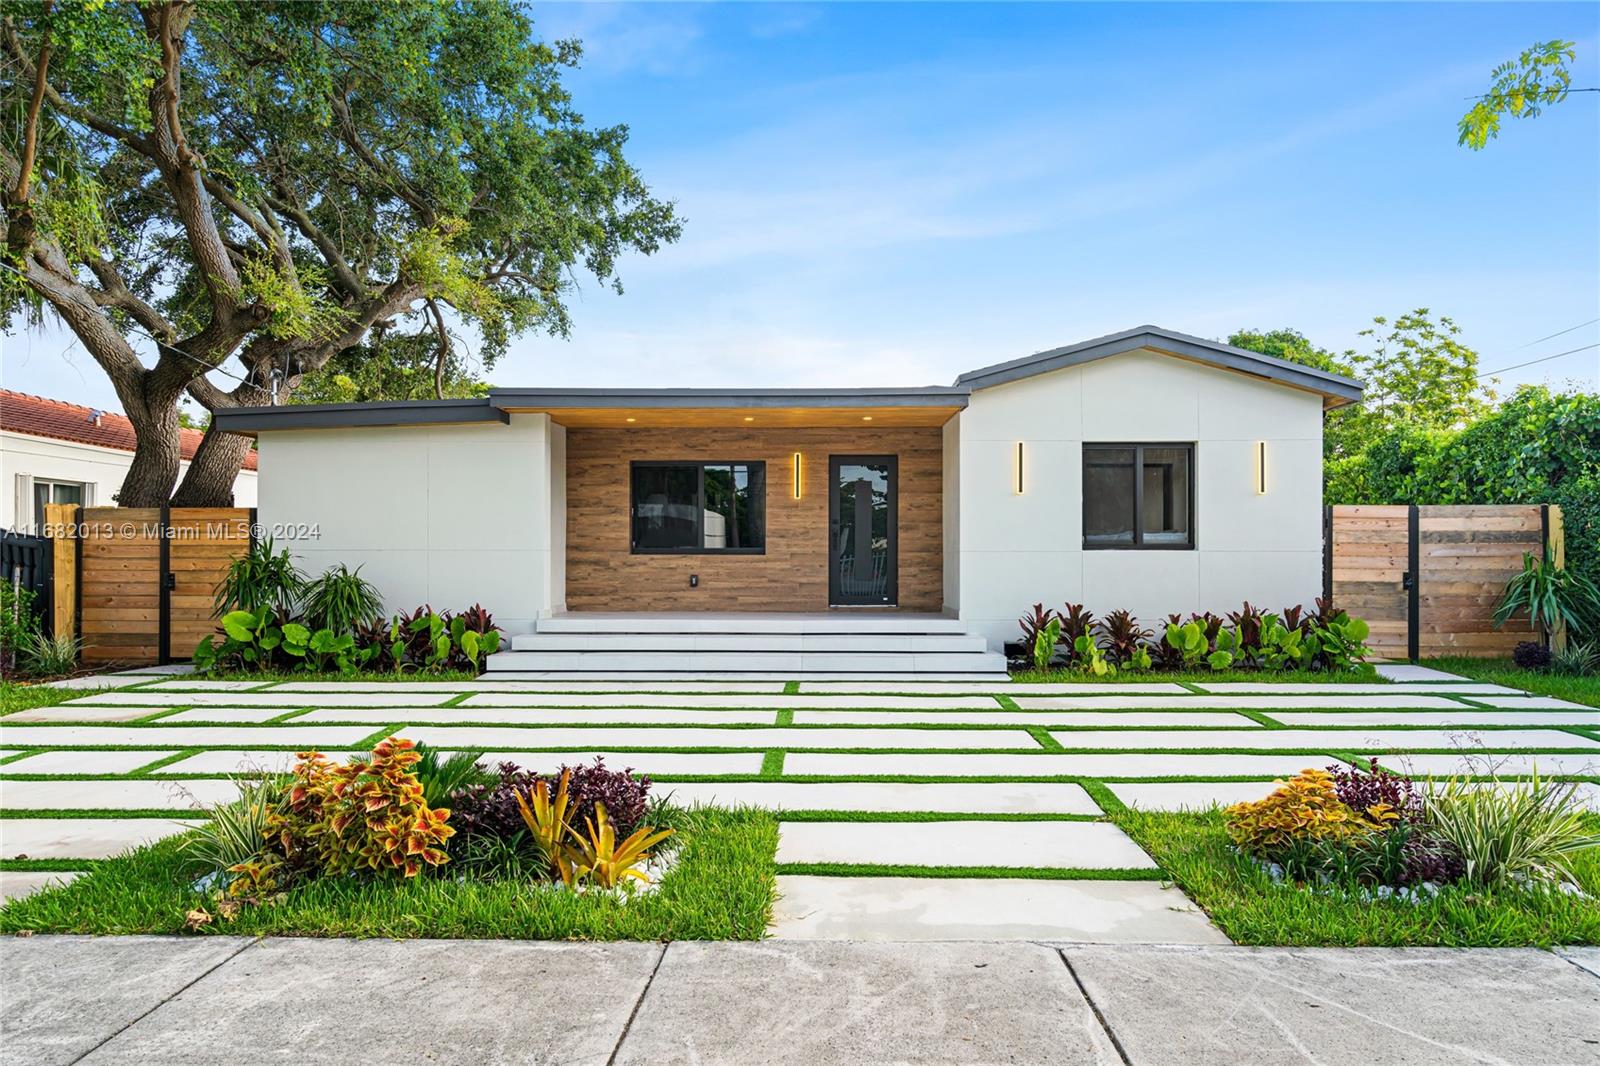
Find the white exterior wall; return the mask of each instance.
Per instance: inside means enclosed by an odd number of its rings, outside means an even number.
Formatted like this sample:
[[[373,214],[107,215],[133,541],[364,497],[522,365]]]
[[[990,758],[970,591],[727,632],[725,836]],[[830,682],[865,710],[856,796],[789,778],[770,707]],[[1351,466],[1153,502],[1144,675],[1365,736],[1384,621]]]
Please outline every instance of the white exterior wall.
[[[1313,601],[1321,589],[1321,395],[1152,352],[1138,351],[975,391],[959,419],[959,616],[996,645],[1017,638],[1016,619],[1036,602],[1058,607],[1068,601],[1085,603],[1097,614],[1124,607],[1150,625],[1172,612],[1235,610],[1244,600],[1272,609]],[[1082,550],[1081,454],[1083,443],[1192,442],[1195,447],[1195,550]],[[1253,446],[1267,441],[1267,493],[1255,494]],[[1014,464],[1017,441],[1024,442],[1024,492],[1016,494]]]
[[[313,575],[336,563],[362,567],[362,575],[379,589],[389,611],[408,610],[427,603],[437,610],[459,610],[480,602],[508,632],[525,632],[564,595],[564,548],[555,540],[552,469],[562,470],[560,490],[564,510],[564,435],[543,414],[511,415],[511,422],[464,425],[277,431],[259,433],[261,492],[258,517],[266,533],[295,553],[302,568]],[[289,538],[299,526],[314,527],[316,536]]]
[[[118,449],[0,430],[0,529],[25,530],[33,526],[32,481],[36,479],[81,482],[87,486],[85,506],[112,506],[132,461],[132,453]],[[241,470],[234,483],[235,507],[252,507],[258,505],[257,471]],[[181,462],[179,480],[189,463]]]

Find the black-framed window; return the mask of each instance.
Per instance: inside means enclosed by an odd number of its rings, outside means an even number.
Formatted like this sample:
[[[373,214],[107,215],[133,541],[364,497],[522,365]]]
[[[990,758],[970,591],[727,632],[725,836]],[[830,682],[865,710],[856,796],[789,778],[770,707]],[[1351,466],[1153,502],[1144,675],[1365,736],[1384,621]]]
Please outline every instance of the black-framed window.
[[[765,538],[766,463],[759,461],[636,461],[631,464],[631,549],[633,553],[764,553]]]
[[[1190,443],[1096,443],[1083,445],[1083,543],[1085,549],[1192,549],[1194,545],[1194,446]]]

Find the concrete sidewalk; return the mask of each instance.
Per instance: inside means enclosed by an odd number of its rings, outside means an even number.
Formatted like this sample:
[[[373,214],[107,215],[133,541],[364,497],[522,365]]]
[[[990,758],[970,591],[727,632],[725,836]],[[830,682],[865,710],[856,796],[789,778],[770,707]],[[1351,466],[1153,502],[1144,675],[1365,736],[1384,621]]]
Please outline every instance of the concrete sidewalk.
[[[1366,1064],[1487,1063],[1547,1066],[1600,1063],[1600,950],[1271,949],[962,942],[900,944],[845,941],[669,944],[39,936],[0,940],[0,1061],[6,1064],[501,1063],[792,1063],[1255,1064],[1353,1062]]]

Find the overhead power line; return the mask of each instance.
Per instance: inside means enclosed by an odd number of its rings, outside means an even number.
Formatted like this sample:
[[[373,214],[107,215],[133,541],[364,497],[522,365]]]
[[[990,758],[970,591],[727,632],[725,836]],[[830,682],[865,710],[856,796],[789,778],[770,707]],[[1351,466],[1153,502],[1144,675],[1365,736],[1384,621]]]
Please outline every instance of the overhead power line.
[[[1523,348],[1530,347],[1543,342],[1566,334],[1593,324],[1600,323],[1600,318],[1596,318],[1535,340],[1521,346]]]
[[[1579,352],[1596,348],[1600,348],[1600,341],[1573,349],[1495,370],[1476,375],[1480,378],[1493,376]]]

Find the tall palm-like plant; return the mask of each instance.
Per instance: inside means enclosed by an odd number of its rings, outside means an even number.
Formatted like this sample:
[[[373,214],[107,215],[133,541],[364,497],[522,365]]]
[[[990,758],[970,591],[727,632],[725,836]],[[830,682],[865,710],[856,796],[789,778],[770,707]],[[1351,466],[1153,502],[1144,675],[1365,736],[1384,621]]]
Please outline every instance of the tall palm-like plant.
[[[351,572],[343,563],[330,568],[305,586],[302,601],[307,623],[313,629],[330,629],[336,634],[351,632],[380,614],[383,606],[382,597],[373,585],[360,576],[360,566]]]
[[[1547,641],[1551,634],[1564,628],[1573,633],[1589,633],[1600,627],[1600,589],[1587,577],[1575,571],[1557,566],[1550,558],[1537,559],[1530,553],[1524,553],[1522,572],[1511,578],[1493,620],[1498,627],[1519,614],[1525,614],[1531,624],[1540,630]]]
[[[267,537],[254,543],[246,554],[234,560],[215,590],[214,611],[218,617],[235,610],[253,611],[265,605],[284,617],[290,615],[305,589],[306,579],[295,565],[288,549],[275,551],[272,539]]]

